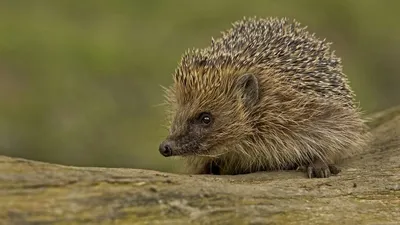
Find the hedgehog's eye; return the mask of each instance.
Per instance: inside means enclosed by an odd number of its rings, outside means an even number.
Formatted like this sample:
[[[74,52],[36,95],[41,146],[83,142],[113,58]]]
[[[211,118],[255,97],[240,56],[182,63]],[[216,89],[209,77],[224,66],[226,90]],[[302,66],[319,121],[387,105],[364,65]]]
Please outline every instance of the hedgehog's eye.
[[[210,113],[204,112],[200,114],[198,118],[198,120],[201,124],[208,125],[212,122],[212,117]]]

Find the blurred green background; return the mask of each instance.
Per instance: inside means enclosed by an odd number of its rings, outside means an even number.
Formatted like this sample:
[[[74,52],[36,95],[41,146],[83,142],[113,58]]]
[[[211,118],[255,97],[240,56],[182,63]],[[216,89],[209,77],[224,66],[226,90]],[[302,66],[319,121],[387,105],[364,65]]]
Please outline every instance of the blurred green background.
[[[158,106],[163,100],[161,85],[166,86],[172,82],[171,76],[181,55],[189,47],[205,47],[210,42],[211,36],[218,37],[221,31],[229,28],[231,23],[245,16],[283,16],[296,19],[319,36],[333,42],[333,47],[343,60],[344,68],[363,108],[369,112],[380,110],[400,103],[400,65],[400,24],[400,1],[322,1],[318,0],[306,1],[234,1],[230,0],[176,1],[149,0],[145,1],[107,1],[85,0],[33,1],[1,0],[0,8],[0,154],[71,165],[145,168],[166,171],[178,171],[181,162],[170,158],[163,158],[158,152],[158,146],[167,133],[164,125],[164,107]]]

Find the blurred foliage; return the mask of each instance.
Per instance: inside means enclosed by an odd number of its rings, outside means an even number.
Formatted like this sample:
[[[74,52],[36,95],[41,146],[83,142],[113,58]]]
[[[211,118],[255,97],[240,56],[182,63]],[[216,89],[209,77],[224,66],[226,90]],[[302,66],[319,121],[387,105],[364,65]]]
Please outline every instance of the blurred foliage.
[[[172,82],[171,75],[183,51],[192,47],[204,47],[210,42],[211,36],[218,37],[221,31],[229,28],[231,23],[245,16],[267,17],[272,16],[295,18],[319,36],[333,42],[333,47],[343,60],[344,68],[363,108],[370,112],[382,109],[400,103],[400,79],[398,61],[400,57],[400,36],[399,15],[400,1],[315,1],[236,1],[228,0],[210,1],[168,1],[154,0],[130,1],[126,0],[114,1],[77,0],[43,1],[1,0],[0,8],[0,154],[74,165],[147,168],[168,171],[176,171],[180,165],[179,161],[163,158],[158,152],[158,145],[168,132],[163,127],[163,107],[158,106],[163,100],[161,85],[166,86]]]

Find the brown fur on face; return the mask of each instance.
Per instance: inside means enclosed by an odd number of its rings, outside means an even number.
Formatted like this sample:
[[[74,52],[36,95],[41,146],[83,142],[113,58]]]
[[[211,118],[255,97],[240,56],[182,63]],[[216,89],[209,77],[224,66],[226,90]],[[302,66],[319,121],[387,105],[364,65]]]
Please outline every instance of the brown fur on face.
[[[213,41],[210,47],[200,50],[191,50],[185,53],[174,75],[174,83],[167,91],[166,95],[169,106],[170,126],[170,133],[166,141],[169,151],[166,156],[183,156],[187,164],[187,170],[191,173],[208,173],[231,174],[247,173],[263,170],[285,169],[308,164],[317,159],[330,163],[354,155],[364,147],[368,137],[361,113],[354,103],[354,95],[350,88],[346,77],[343,73],[340,61],[329,49],[329,44],[319,40],[309,33],[296,22],[290,24],[287,20],[269,19],[245,19],[234,24],[233,28],[223,34],[222,38]],[[204,113],[211,118],[211,123],[205,124],[203,120]]]
[[[171,125],[170,134],[167,139],[174,145],[172,155],[182,155],[186,156],[191,155],[203,155],[209,157],[215,157],[223,152],[218,152],[218,147],[230,142],[235,142],[243,137],[245,133],[251,132],[253,124],[249,122],[246,107],[246,101],[243,101],[244,82],[238,79],[227,80],[214,87],[205,87],[203,91],[198,91],[194,89],[188,90],[179,83],[168,93],[170,102],[175,110],[171,115]],[[209,125],[203,125],[199,119],[205,112],[211,117],[212,121]],[[215,96],[210,100],[210,96]]]

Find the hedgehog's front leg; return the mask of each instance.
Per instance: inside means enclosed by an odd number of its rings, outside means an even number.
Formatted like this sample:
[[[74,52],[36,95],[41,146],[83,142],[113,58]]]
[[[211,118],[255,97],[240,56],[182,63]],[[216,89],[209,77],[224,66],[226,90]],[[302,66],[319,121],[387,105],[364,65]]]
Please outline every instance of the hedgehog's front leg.
[[[207,163],[205,167],[206,174],[220,175],[221,174],[220,167],[217,162],[213,161],[212,161],[208,163]]]
[[[328,164],[324,162],[320,159],[317,159],[310,163],[307,168],[307,172],[308,178],[326,178],[330,177],[331,174],[335,175],[339,173],[340,173],[341,170],[335,165],[333,164]]]
[[[221,174],[220,167],[216,161],[210,160],[211,161],[192,162],[194,161],[187,162],[186,166],[186,170],[190,173],[188,174],[206,174],[219,175]]]

